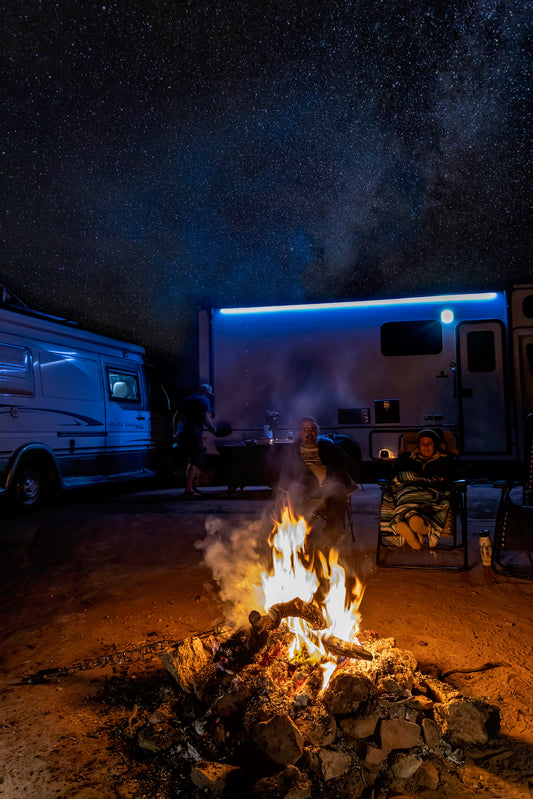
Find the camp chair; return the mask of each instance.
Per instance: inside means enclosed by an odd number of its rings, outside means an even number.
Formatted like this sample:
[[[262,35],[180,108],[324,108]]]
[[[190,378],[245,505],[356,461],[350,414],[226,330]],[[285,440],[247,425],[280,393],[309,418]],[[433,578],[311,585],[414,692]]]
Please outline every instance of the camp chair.
[[[354,479],[356,475],[347,474],[345,526],[345,530],[350,532],[353,542],[356,543],[355,528],[355,521],[353,513],[352,497],[358,489],[364,490],[363,483],[359,482],[362,465],[362,456],[361,449],[358,443],[349,436],[337,434],[327,436],[335,444],[345,451],[355,462],[358,468],[357,475],[357,479]]]
[[[390,483],[387,479],[378,481],[382,491],[380,507],[376,560],[378,566],[409,568],[464,570],[468,569],[468,551],[466,481],[462,479],[453,482],[450,488],[449,508],[443,531],[435,548],[425,545],[419,550],[413,550],[408,544],[398,547],[389,541],[392,534],[390,522],[394,508],[394,500],[390,490]],[[453,433],[446,431],[439,431],[442,439],[441,449],[458,458],[458,453]],[[409,431],[402,434],[399,441],[399,453],[413,450],[416,445],[417,431]]]
[[[513,501],[511,494],[514,484],[506,482],[499,482],[494,484],[502,490],[496,519],[492,552],[491,564],[494,571],[501,574],[528,579],[533,579],[533,505],[518,504]]]

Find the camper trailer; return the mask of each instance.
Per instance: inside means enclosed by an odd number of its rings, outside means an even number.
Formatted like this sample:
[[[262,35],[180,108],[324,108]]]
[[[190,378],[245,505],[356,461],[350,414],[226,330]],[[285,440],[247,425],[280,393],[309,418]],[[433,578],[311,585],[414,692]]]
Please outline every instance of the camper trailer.
[[[75,326],[30,310],[25,305],[0,304],[0,492],[22,508],[34,507],[44,501],[51,491],[118,481],[152,477],[168,467],[170,460],[171,435],[168,397],[155,372],[146,362],[144,348],[82,330]]]
[[[464,461],[482,473],[490,464],[512,468],[524,460],[523,434],[525,417],[533,411],[533,285],[524,285],[505,291],[321,304],[201,310],[199,324],[199,377],[214,386],[217,419],[227,419],[233,426],[233,439],[224,446],[290,440],[302,415],[316,416],[324,434],[349,436],[359,444],[366,467],[397,456],[401,432],[431,427],[452,431]],[[206,443],[214,454],[222,448],[206,434]]]

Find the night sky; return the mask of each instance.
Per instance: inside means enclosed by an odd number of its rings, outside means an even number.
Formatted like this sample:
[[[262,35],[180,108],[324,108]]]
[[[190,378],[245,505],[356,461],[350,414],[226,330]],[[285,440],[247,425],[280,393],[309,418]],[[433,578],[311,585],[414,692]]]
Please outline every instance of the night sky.
[[[122,2],[7,0],[2,4],[1,53],[3,67],[1,252],[0,279],[33,307],[75,319],[87,328],[144,344],[153,353],[178,361],[189,346],[199,305],[223,306],[372,298],[500,288],[532,279],[530,228],[531,189],[531,48],[533,5],[526,0],[316,0],[292,2],[285,0],[181,0],[177,2],[126,0]]]

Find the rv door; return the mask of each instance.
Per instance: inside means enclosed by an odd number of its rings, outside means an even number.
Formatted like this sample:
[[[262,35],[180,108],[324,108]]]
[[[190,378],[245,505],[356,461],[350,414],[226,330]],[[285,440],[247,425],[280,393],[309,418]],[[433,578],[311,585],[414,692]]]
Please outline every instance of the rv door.
[[[134,475],[147,467],[148,457],[151,442],[149,414],[141,371],[141,364],[133,362],[121,363],[106,361],[104,368],[106,386],[107,432],[106,447],[106,474],[111,477],[115,476]]]
[[[506,365],[504,355],[504,328],[500,320],[493,321],[465,322],[458,324],[458,383],[459,419],[461,435],[462,452],[466,455],[483,455],[508,454],[511,448],[506,383]]]

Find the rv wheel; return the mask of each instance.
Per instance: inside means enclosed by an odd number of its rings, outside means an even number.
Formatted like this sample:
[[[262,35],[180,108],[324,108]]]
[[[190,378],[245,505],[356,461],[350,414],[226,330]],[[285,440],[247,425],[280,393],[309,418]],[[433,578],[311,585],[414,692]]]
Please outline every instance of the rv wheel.
[[[45,472],[41,465],[38,461],[28,459],[21,462],[17,468],[12,486],[12,499],[15,505],[20,509],[33,509],[43,504],[47,491],[48,483]]]

